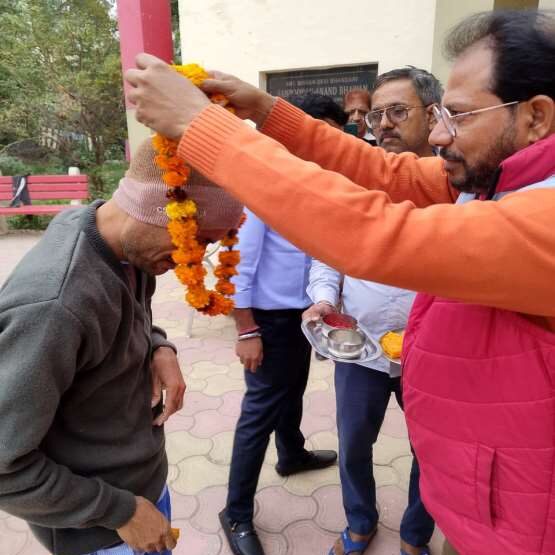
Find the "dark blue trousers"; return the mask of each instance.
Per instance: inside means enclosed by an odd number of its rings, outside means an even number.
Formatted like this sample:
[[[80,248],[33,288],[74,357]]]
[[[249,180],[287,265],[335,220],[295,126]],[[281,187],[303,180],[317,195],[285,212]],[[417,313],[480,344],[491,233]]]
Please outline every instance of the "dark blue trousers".
[[[400,378],[390,378],[388,374],[351,363],[336,363],[335,380],[337,411],[337,421],[339,440],[339,463],[343,502],[348,524],[353,532],[364,535],[368,534],[377,526],[378,514],[376,507],[376,488],[373,472],[373,445],[376,441],[384,418],[391,394],[394,393],[400,406],[402,407]],[[419,487],[419,468],[415,457],[411,470],[408,500],[408,504],[401,523],[400,532],[401,539],[413,546],[424,546],[430,541],[434,528],[434,521],[425,508],[420,498]]]
[[[279,462],[285,465],[306,456],[305,439],[300,429],[303,397],[307,382],[310,364],[310,346],[300,328],[303,309],[279,310],[265,310],[253,309],[254,319],[261,329],[263,345],[263,361],[255,373],[244,371],[247,389],[243,399],[240,416],[236,427],[232,455],[227,503],[227,515],[232,521],[249,522],[253,517],[255,494],[260,472],[271,433],[275,431],[275,437]]]

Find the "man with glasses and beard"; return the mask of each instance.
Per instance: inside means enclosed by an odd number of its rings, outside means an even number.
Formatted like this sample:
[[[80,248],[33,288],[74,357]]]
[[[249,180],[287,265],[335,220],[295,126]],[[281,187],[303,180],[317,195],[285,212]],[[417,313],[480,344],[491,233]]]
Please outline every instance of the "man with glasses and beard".
[[[409,435],[421,467],[420,491],[427,509],[458,552],[465,554],[546,555],[555,553],[555,290],[555,13],[541,10],[512,10],[477,13],[456,26],[447,39],[447,49],[454,62],[430,140],[444,158],[418,158],[411,153],[390,154],[316,122],[290,105],[228,75],[218,74],[203,86],[205,92],[221,92],[233,101],[237,117],[210,103],[205,95],[158,60],[143,54],[137,59],[140,68],[127,72],[139,118],[167,136],[180,138],[179,154],[183,159],[240,199],[270,225],[303,250],[348,275],[422,292],[413,305],[403,347],[403,394]],[[249,128],[238,118],[251,118],[262,132]]]
[[[375,535],[378,527],[378,513],[376,505],[376,486],[373,473],[373,446],[377,439],[392,393],[402,407],[400,367],[383,356],[369,363],[335,362],[335,384],[339,446],[339,464],[343,503],[348,525],[330,551],[330,555],[359,554],[365,550]],[[372,94],[371,109],[366,116],[367,123],[381,146],[388,152],[413,152],[420,156],[433,156],[433,150],[427,140],[435,122],[432,106],[440,102],[443,91],[440,82],[427,71],[411,67],[392,70],[377,77]],[[354,317],[364,329],[377,338],[392,330],[405,328],[415,294],[411,291],[346,276],[320,261],[313,259],[307,292],[314,303],[304,314],[303,318],[317,320],[341,308],[346,313]],[[434,530],[434,523],[420,499],[418,462],[414,458],[410,475],[408,503],[400,525],[401,555],[428,555],[428,545]]]

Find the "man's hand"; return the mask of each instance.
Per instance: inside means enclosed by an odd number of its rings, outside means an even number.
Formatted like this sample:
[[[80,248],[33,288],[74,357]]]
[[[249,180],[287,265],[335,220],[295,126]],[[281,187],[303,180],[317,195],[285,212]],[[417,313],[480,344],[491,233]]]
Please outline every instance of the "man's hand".
[[[174,413],[182,408],[183,404],[183,399],[186,387],[175,352],[170,347],[162,346],[154,351],[151,363],[152,385],[153,394],[152,399],[152,407],[156,406],[160,401],[162,397],[162,390],[166,390],[165,406],[163,412],[152,422],[156,426],[161,426]]]
[[[250,119],[260,127],[264,122],[273,107],[275,100],[271,95],[246,82],[242,81],[236,77],[217,71],[211,72],[212,79],[208,79],[201,85],[201,89],[208,94],[218,93],[226,96],[235,110],[236,115],[243,119]]]
[[[263,345],[260,337],[257,337],[236,342],[236,353],[246,370],[255,373],[263,358]]]
[[[136,497],[136,508],[134,516],[123,526],[116,530],[122,540],[136,550],[142,552],[160,552],[166,549],[171,551],[176,545],[176,541],[172,533],[170,523],[158,509],[149,501],[142,497]]]
[[[318,302],[310,307],[303,313],[302,318],[304,320],[316,321],[331,313],[337,312],[336,308],[330,304],[326,302]]]
[[[126,71],[125,78],[132,88],[128,95],[128,100],[136,105],[136,116],[137,120],[168,138],[179,140],[190,123],[210,102],[204,93],[187,79],[180,75],[167,64],[155,56],[143,53],[136,57],[137,69],[130,69]]]

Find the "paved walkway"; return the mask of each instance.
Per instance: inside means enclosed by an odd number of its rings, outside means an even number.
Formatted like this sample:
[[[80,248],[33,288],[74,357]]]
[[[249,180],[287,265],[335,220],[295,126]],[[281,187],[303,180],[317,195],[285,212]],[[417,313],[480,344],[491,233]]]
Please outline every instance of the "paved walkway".
[[[244,388],[242,368],[234,354],[234,329],[230,318],[195,316],[192,339],[185,337],[186,308],[182,301],[182,289],[171,273],[160,278],[153,304],[154,320],[166,330],[178,347],[181,364],[188,386],[183,410],[172,418],[166,427],[167,449],[170,464],[169,481],[173,497],[174,525],[181,528],[182,537],[173,555],[230,555],[216,516],[224,504],[233,433]],[[263,467],[258,489],[255,520],[267,555],[327,555],[329,548],[345,524],[342,508],[337,467],[282,479],[275,473],[276,451],[272,443]],[[398,528],[405,502],[411,458],[402,411],[391,401],[374,455],[380,517],[379,532],[367,554],[380,555],[398,555]],[[305,408],[302,428],[310,448],[337,449],[333,379],[333,368],[330,362],[313,360],[310,378],[305,397]],[[0,555],[46,555],[46,551],[37,544],[23,521],[0,512]],[[39,235],[17,234],[0,237],[0,284],[6,278],[19,259],[38,239]],[[437,533],[432,542],[435,554],[439,554],[441,538]]]

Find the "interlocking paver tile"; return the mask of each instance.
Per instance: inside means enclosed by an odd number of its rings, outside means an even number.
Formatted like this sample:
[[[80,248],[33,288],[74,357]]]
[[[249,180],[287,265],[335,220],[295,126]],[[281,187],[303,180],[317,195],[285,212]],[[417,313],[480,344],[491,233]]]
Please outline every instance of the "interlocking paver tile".
[[[373,465],[373,471],[375,482],[377,487],[398,484],[400,480],[400,477],[394,469],[388,466],[383,466]]]
[[[222,486],[227,485],[228,473],[228,468],[214,463],[205,457],[198,456],[189,458],[182,461],[177,465],[179,469],[179,476],[172,484],[172,488],[184,495],[196,495],[205,488],[220,485]]]
[[[173,555],[219,555],[222,547],[222,541],[217,534],[207,534],[194,528],[188,520],[174,520],[172,525],[180,529],[180,538],[176,548],[173,551]]]
[[[308,382],[306,390],[306,394],[309,394],[313,392],[326,391],[330,389],[330,383],[323,379],[315,379]]]
[[[312,495],[316,490],[324,485],[338,484],[338,467],[335,465],[324,469],[315,471],[305,472],[288,477],[285,483],[285,488],[293,494],[302,496],[305,495]]]
[[[331,546],[336,538],[336,534],[320,529],[314,522],[309,520],[294,522],[283,531],[289,545],[288,555],[313,555],[327,554]]]
[[[325,431],[321,432],[318,432],[312,435],[308,439],[310,449],[314,449],[335,450],[337,453],[338,447],[338,442],[337,435],[331,431]]]
[[[182,430],[188,431],[194,424],[194,418],[191,416],[187,416],[176,413],[164,424],[166,434],[167,433]]]
[[[222,400],[222,405],[218,408],[218,412],[225,416],[237,417],[240,415],[241,405],[242,400],[244,395],[242,391],[231,391],[223,394],[221,398]]]
[[[190,416],[206,410],[217,410],[222,404],[222,400],[219,398],[207,395],[201,392],[195,391],[191,392],[186,392],[183,409],[179,413]]]
[[[187,375],[195,379],[207,379],[220,374],[227,374],[228,370],[227,365],[217,363],[213,360],[211,361],[203,361],[197,362],[192,364],[192,368]]]
[[[216,434],[212,438],[212,448],[209,453],[209,457],[214,463],[224,465],[229,465],[231,458],[231,452],[233,444],[234,431],[227,431]]]
[[[192,517],[190,521],[192,526],[201,532],[213,534],[217,534],[221,527],[218,517],[218,513],[225,507],[227,494],[227,487],[221,486],[207,488],[199,492],[197,496],[198,504],[198,509]]]
[[[23,532],[14,531],[9,528],[6,520],[0,521],[0,553],[5,554],[15,555],[22,551],[28,541],[30,533],[28,529]]]
[[[199,508],[199,502],[196,496],[192,495],[183,495],[170,487],[171,492],[172,510],[172,516],[174,520],[190,520]]]
[[[166,450],[169,463],[174,465],[188,457],[200,455],[205,455],[209,453],[213,445],[211,439],[201,439],[192,435],[186,431],[178,431],[174,432],[166,433]]]
[[[377,441],[373,448],[373,460],[375,464],[384,465],[390,465],[394,459],[411,454],[410,447],[406,439],[398,438],[389,436],[383,433],[380,433]]]
[[[406,455],[408,456],[403,456],[396,459],[392,462],[392,466],[400,477],[400,480],[398,484],[401,488],[408,491],[409,483],[410,471],[412,464],[413,459],[412,455]]]
[[[322,431],[326,431],[334,428],[335,424],[335,419],[331,416],[318,416],[311,414],[305,414],[303,420],[301,424],[301,430],[306,437],[310,436],[314,434]]]
[[[205,386],[204,391],[207,395],[220,396],[229,391],[245,391],[245,386],[244,381],[232,378],[227,375],[219,375],[211,377],[206,380],[207,385]]]
[[[334,483],[333,485],[324,486],[319,488],[314,492],[313,496],[317,503],[318,507],[317,513],[314,520],[318,526],[330,532],[334,532],[338,533],[345,528],[346,524],[342,500],[341,487]]]
[[[386,415],[381,429],[381,433],[394,437],[406,439],[408,436],[404,414],[399,408],[392,408],[386,410]]]
[[[225,431],[230,431],[234,430],[236,422],[236,418],[222,415],[216,410],[208,410],[195,414],[195,423],[190,431],[192,435],[201,438],[210,438],[219,433]]]
[[[311,497],[294,495],[279,487],[269,487],[264,489],[257,494],[257,498],[261,508],[257,518],[257,525],[269,532],[280,532],[288,525],[298,520],[312,520],[316,514],[317,508],[316,501]],[[282,507],[288,507],[285,512]]]
[[[265,462],[262,467],[258,483],[258,489],[260,490],[265,487],[283,485],[286,480],[286,478],[279,476],[275,470],[275,465],[270,463]]]
[[[328,390],[326,391],[321,391],[305,394],[305,401],[304,414],[309,413],[316,416],[335,416],[335,397],[334,393]]]
[[[377,488],[377,497],[380,508],[380,520],[385,527],[394,530],[399,530],[400,523],[402,516],[407,504],[407,492],[395,486],[386,486]]]

